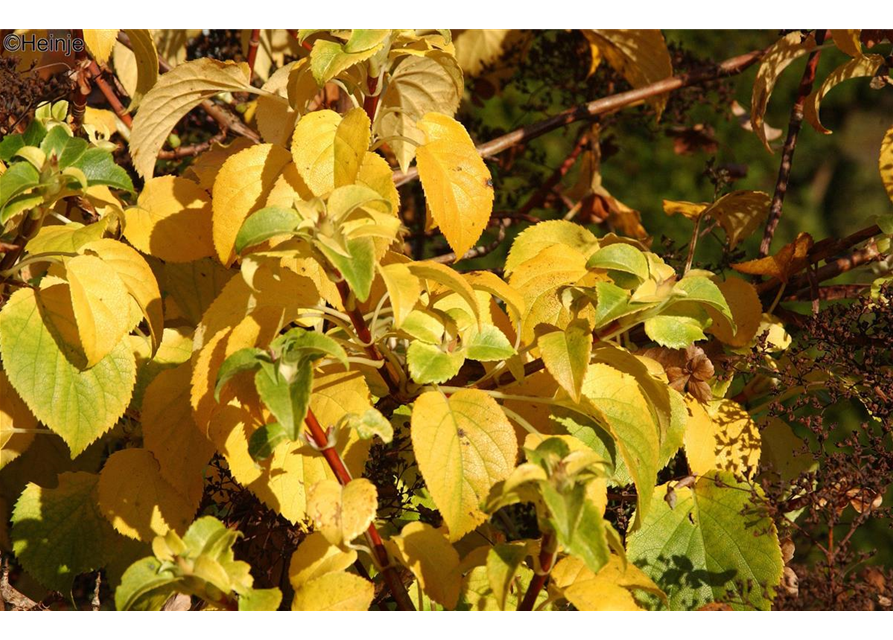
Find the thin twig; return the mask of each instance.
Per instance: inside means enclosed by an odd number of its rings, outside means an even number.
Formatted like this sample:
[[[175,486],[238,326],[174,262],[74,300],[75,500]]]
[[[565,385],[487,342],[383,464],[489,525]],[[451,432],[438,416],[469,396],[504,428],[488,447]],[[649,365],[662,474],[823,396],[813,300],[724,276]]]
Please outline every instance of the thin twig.
[[[461,260],[466,260],[483,257],[497,249],[504,239],[506,235],[506,227],[511,224],[511,219],[503,219],[497,226],[497,235],[495,239],[486,245],[479,245],[468,250],[461,258]],[[455,252],[451,252],[432,258],[432,261],[444,264],[451,264],[459,261]]]
[[[731,58],[714,67],[696,70],[686,74],[665,79],[649,85],[596,100],[564,111],[555,116],[526,126],[477,146],[478,151],[482,157],[490,157],[515,146],[554,130],[581,120],[586,120],[636,104],[644,100],[665,94],[684,87],[695,85],[739,74],[760,60],[765,51],[759,50]],[[399,171],[394,173],[394,180],[397,186],[406,184],[418,178],[417,169],[413,168],[404,173]]]
[[[220,132],[203,142],[179,147],[172,150],[163,150],[158,153],[157,159],[166,160],[179,159],[198,155],[208,150],[216,143],[223,141],[226,137],[226,133]]]
[[[821,49],[816,49],[810,53],[800,83],[797,96],[792,107],[786,140],[783,148],[777,180],[759,253],[760,257],[768,256],[770,246],[782,214],[783,204],[790,179],[793,158],[804,116],[804,106],[807,98],[811,92],[815,80],[817,67],[821,54]],[[825,31],[817,32],[816,42],[820,45],[824,41]]]
[[[575,163],[578,158],[589,142],[589,135],[588,131],[584,131],[579,137],[571,152],[561,164],[540,187],[518,210],[518,214],[527,214],[534,209],[542,206],[552,191],[564,177]]]
[[[9,569],[7,556],[3,555],[0,565],[0,602],[10,603],[16,610],[31,610],[38,608],[39,604],[26,596],[13,587],[9,582]],[[1,612],[5,606],[0,608]]]

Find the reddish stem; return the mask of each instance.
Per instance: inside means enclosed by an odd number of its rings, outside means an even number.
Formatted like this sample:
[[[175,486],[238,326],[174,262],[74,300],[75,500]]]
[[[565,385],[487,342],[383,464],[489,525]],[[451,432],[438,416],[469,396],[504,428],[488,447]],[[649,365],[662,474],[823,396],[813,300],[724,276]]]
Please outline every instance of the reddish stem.
[[[125,124],[132,129],[132,118],[117,95],[107,81],[102,77],[100,68],[95,61],[90,61],[89,70],[91,76],[116,115]]]
[[[546,531],[543,535],[541,543],[541,550],[539,556],[540,571],[533,576],[523,599],[519,604],[517,610],[520,611],[532,611],[538,597],[548,578],[554,562],[556,553],[556,542],[553,531]]]
[[[260,29],[253,29],[250,36],[248,53],[247,56],[247,63],[249,67],[249,82],[252,80],[253,76],[256,59],[260,41]]]
[[[379,78],[377,77],[368,77],[367,84],[369,95],[365,96],[363,107],[371,122],[374,122],[376,109],[379,101],[380,95],[375,95],[378,86]]]
[[[75,53],[76,65],[73,73],[73,77],[75,84],[72,94],[71,106],[73,130],[77,132],[82,125],[86,107],[86,101],[91,89],[87,69],[88,56],[85,47],[81,47],[81,49]],[[70,31],[72,40],[79,40],[83,42],[83,29],[75,29]]]
[[[366,531],[366,536],[374,551],[386,583],[400,610],[411,611],[414,607],[406,591],[405,586],[393,566],[390,566],[390,557],[373,522]],[[336,449],[328,446],[328,437],[312,410],[309,408],[305,421],[311,436],[332,470],[340,484],[346,485],[353,479]]]

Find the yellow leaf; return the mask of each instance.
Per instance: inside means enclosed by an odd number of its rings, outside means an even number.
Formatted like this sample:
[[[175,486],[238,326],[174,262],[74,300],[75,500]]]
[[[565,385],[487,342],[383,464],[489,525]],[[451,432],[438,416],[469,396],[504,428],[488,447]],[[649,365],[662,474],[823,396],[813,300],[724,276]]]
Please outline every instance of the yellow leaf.
[[[207,194],[192,181],[174,176],[164,176],[146,181],[135,207],[129,208],[125,213],[126,224],[124,234],[128,241],[142,252],[169,262],[189,262],[214,254],[211,236],[211,202]]]
[[[535,327],[540,324],[550,324],[562,329],[572,319],[565,309],[560,291],[566,286],[577,282],[587,274],[586,264],[587,258],[583,253],[563,244],[554,244],[540,251],[536,257],[526,261],[513,271],[509,283],[523,297],[525,310],[522,321],[522,341],[526,344],[534,343],[535,336]]]
[[[83,29],[83,35],[84,43],[92,56],[96,60],[97,64],[102,65],[108,61],[117,38],[118,29]]]
[[[5,372],[0,370],[0,470],[27,450],[36,435],[32,432],[16,432],[13,430],[31,430],[37,428],[38,422],[15,390],[9,383]]]
[[[615,29],[582,30],[590,42],[594,43],[610,64],[636,89],[673,76],[672,62],[666,43],[660,30],[652,29],[637,29],[633,30]],[[659,120],[668,99],[666,94],[648,99],[656,111]]]
[[[99,362],[119,344],[130,328],[129,318],[130,298],[126,287],[112,266],[93,256],[82,255],[71,259],[66,264],[66,271],[70,289],[72,305],[80,339],[87,361],[88,368]]]
[[[576,557],[568,556],[559,561],[551,572],[551,578],[557,588],[561,589],[564,597],[580,611],[642,611],[634,596],[637,590],[645,591],[661,597],[665,597],[659,587],[645,574],[632,563],[624,562],[619,556],[612,556],[607,564],[596,574],[587,568],[584,562]]]
[[[544,251],[553,245],[561,245],[570,249],[584,257],[584,261],[599,248],[599,243],[595,236],[584,226],[563,220],[552,220],[539,223],[528,228],[521,232],[514,240],[505,264],[505,273],[510,274],[521,265],[529,260],[535,259]]]
[[[480,319],[481,311],[477,298],[470,284],[456,271],[442,264],[433,261],[407,262],[408,268],[412,274],[419,278],[434,282],[440,285],[442,291],[454,293],[460,297],[468,306],[468,310],[475,319]]]
[[[517,443],[513,428],[494,399],[480,390],[461,390],[448,398],[438,391],[424,393],[416,401],[412,412],[411,429],[413,448],[421,471],[435,504],[441,512],[448,527],[450,540],[456,541],[487,519],[479,507],[493,484],[508,477],[514,467],[517,454]]]
[[[123,29],[130,41],[131,50],[116,43],[114,51],[115,65],[117,71],[119,54],[122,48],[129,53],[135,67],[136,78],[127,89],[131,97],[129,110],[133,110],[142,100],[145,95],[157,82],[159,68],[158,55],[150,29]]]
[[[225,265],[230,265],[235,258],[234,247],[237,235],[242,225],[251,213],[263,207],[272,188],[291,158],[286,148],[271,144],[263,144],[250,147],[232,156],[226,160],[217,175],[212,191],[213,223],[213,243],[219,260]]]
[[[181,64],[163,75],[146,95],[134,120],[130,143],[131,154],[135,168],[141,177],[150,178],[153,174],[156,157],[174,126],[187,113],[203,101],[221,92],[236,91],[259,93],[250,83],[247,65],[230,62],[222,62],[209,58],[202,58]]]
[[[252,86],[248,78],[250,71],[246,62],[222,61],[206,57],[187,62],[183,61],[164,74],[153,88],[145,109],[137,113],[131,140],[131,155],[138,173],[147,178],[151,178],[154,170],[154,162],[160,150],[176,123],[186,114],[204,101],[224,92],[240,91],[259,94],[264,92]]]
[[[525,310],[525,302],[521,294],[495,274],[488,271],[478,271],[462,274],[475,291],[484,291],[502,300],[516,327],[519,326]]]
[[[794,241],[785,246],[774,255],[758,259],[732,265],[732,268],[741,273],[767,276],[779,279],[783,282],[787,282],[789,277],[803,269],[808,263],[808,255],[813,245],[813,240],[810,234],[801,232]]]
[[[314,195],[322,197],[338,187],[355,183],[361,165],[367,152],[371,131],[368,117],[362,109],[357,108],[348,112],[343,118],[336,112],[329,110],[318,111],[307,114],[298,121],[292,140],[291,154],[299,174]]]
[[[457,109],[464,90],[462,73],[454,56],[442,51],[430,51],[424,56],[406,56],[399,61],[390,73],[389,80],[381,96],[378,116],[375,122],[376,132],[387,141],[393,151],[401,170],[406,171],[416,153],[416,145],[401,138],[418,141],[424,140],[423,134],[416,123],[428,113],[434,112],[453,117]]]
[[[684,217],[693,220],[699,218],[705,210],[710,206],[709,203],[695,203],[684,201],[677,201],[663,200],[663,210],[668,215],[673,215],[680,214]]]
[[[813,90],[806,100],[804,107],[804,117],[819,133],[828,134],[832,132],[821,124],[819,114],[820,104],[829,91],[842,82],[853,78],[874,76],[884,62],[884,56],[875,54],[873,55],[860,56],[846,63],[839,66],[826,77],[821,86]]]
[[[368,149],[371,135],[371,124],[368,116],[362,108],[354,108],[346,113],[336,129],[333,148],[334,154],[334,188],[354,184]]]
[[[457,570],[460,564],[459,554],[450,542],[445,532],[422,522],[412,522],[404,526],[400,534],[386,541],[386,545],[393,556],[413,573],[423,590],[431,599],[449,609],[455,608],[461,585],[461,575]]]
[[[404,320],[420,300],[422,289],[420,281],[409,269],[406,264],[400,263],[379,266],[379,271],[387,289],[394,315],[394,327],[399,329]]]
[[[380,195],[391,204],[390,213],[396,217],[400,209],[400,199],[398,191],[394,183],[392,170],[385,159],[376,153],[366,152],[356,178],[356,184],[368,187]],[[387,212],[387,205],[383,203],[371,202],[366,207]]]
[[[814,50],[816,46],[815,37],[813,33],[805,38],[798,32],[794,31],[781,38],[767,50],[761,61],[754,83],[751,104],[751,120],[752,128],[769,152],[773,153],[767,139],[764,124],[765,113],[773,90],[780,75],[789,64],[799,57]]]
[[[356,575],[347,573],[332,573],[307,582],[301,587],[296,589],[292,605],[292,611],[366,611],[371,604],[375,593],[374,584]]]
[[[477,242],[488,222],[492,212],[494,195],[490,173],[464,127],[450,117],[433,112],[425,115],[417,124],[426,136],[426,143],[416,150],[418,169],[428,206],[434,219],[457,256],[462,256]]]
[[[507,50],[513,45],[517,46],[526,39],[527,34],[522,31],[509,29],[467,29],[458,34],[454,32],[455,56],[460,67],[467,76],[474,77],[479,75],[500,59]]]
[[[200,187],[210,193],[218,173],[225,162],[232,156],[254,145],[250,139],[240,137],[228,144],[215,142],[210,148],[195,159],[184,173],[185,178],[196,179]]]
[[[161,476],[185,496],[189,504],[197,507],[201,497],[204,481],[204,469],[214,452],[214,446],[195,424],[190,403],[190,391],[191,369],[188,362],[174,368],[162,371],[149,385],[145,392],[141,415],[144,447],[152,453],[159,464]]]
[[[323,480],[315,484],[308,493],[308,513],[317,529],[332,545],[343,546],[364,533],[375,518],[378,506],[376,486],[364,478],[358,478],[343,486],[336,480]]]
[[[714,308],[709,306],[704,307],[714,323],[706,330],[718,338],[722,342],[734,347],[743,347],[750,343],[760,325],[762,313],[762,305],[755,288],[751,283],[736,277],[729,277],[726,281],[716,283],[730,308],[736,329],[734,330],[723,314]]]
[[[884,186],[889,197],[893,202],[893,126],[886,133],[882,142],[879,158],[879,169]]]
[[[263,85],[263,89],[273,95],[262,95],[258,97],[256,115],[257,127],[264,141],[284,147],[288,147],[294,129],[298,114],[290,105],[286,98],[291,72],[297,66],[306,66],[306,59],[283,66],[276,70]],[[314,91],[318,88],[309,73],[307,75],[313,85]]]
[[[105,263],[113,268],[130,294],[139,306],[149,325],[153,343],[153,352],[160,344],[164,327],[161,294],[153,272],[148,264],[137,251],[120,242],[110,239],[103,239],[85,244],[78,252],[96,254]]]
[[[357,560],[357,552],[352,549],[342,549],[329,543],[320,532],[314,532],[306,537],[294,552],[290,560],[289,569],[289,579],[292,586],[297,589],[310,581],[332,573],[339,573],[350,567]]]
[[[158,464],[151,453],[144,449],[126,449],[114,453],[106,462],[100,474],[98,488],[100,510],[118,532],[128,537],[150,542],[157,536],[164,536],[171,528],[182,535],[192,521],[196,505],[190,505],[181,494],[161,476]]]
[[[765,220],[768,215],[771,200],[767,193],[757,191],[738,190],[724,195],[706,209],[703,214],[715,218],[723,229],[726,234],[729,244],[733,248],[749,236]]]
[[[830,34],[836,47],[851,57],[857,58],[861,56],[862,52],[860,38],[861,29],[831,29]]]
[[[760,435],[759,431],[747,412],[737,403],[728,399],[713,401],[704,407],[691,397],[686,399],[690,416],[686,426],[684,441],[686,455],[692,472],[699,476],[715,470],[729,471],[741,478],[750,478],[756,471],[760,457]]]
[[[548,325],[539,325],[537,344],[546,367],[550,373],[575,402],[579,402],[582,385],[589,365],[593,338],[591,329],[587,321],[574,321],[564,330],[558,330]]]

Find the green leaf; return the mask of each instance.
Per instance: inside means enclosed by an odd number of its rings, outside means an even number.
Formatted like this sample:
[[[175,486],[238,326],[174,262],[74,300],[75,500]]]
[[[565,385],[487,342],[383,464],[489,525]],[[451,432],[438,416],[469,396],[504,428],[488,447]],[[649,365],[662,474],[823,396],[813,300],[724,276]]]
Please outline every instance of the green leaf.
[[[706,339],[704,330],[710,319],[703,310],[687,303],[673,305],[659,316],[648,318],[643,325],[647,336],[664,347],[675,349],[683,349],[695,342]]]
[[[7,204],[14,198],[40,185],[40,176],[35,168],[29,162],[19,162],[11,165],[7,171],[0,176],[0,223],[4,223],[15,213],[11,210],[7,210]]]
[[[260,397],[285,431],[291,441],[297,441],[309,404],[313,381],[313,367],[309,359],[300,359],[293,365],[288,367],[288,379],[282,375],[283,366],[272,363],[261,363],[261,368],[255,375],[255,384]]]
[[[319,332],[306,330],[299,328],[295,328],[271,342],[270,349],[281,354],[284,360],[290,361],[292,353],[302,358],[317,360],[325,356],[329,356],[336,359],[347,368],[349,364],[346,353],[341,345],[329,336]]]
[[[98,508],[98,475],[84,472],[67,472],[59,475],[58,486],[53,489],[43,488],[33,483],[28,484],[16,503],[11,520],[13,524],[11,534],[15,556],[28,573],[49,589],[68,593],[76,576],[103,567],[113,549],[117,535]]]
[[[523,563],[529,552],[526,544],[512,543],[510,544],[498,544],[489,550],[486,560],[487,577],[494,595],[501,610],[506,610],[506,603],[514,582]]]
[[[162,570],[162,562],[155,558],[150,556],[133,563],[124,573],[120,584],[115,591],[115,604],[118,611],[138,610],[143,611],[160,611],[168,597],[175,592],[178,580],[170,570]]]
[[[239,611],[277,611],[282,601],[282,593],[278,588],[260,589],[252,589],[240,595],[238,603]]]
[[[503,332],[494,325],[484,324],[478,329],[472,326],[466,340],[463,340],[463,344],[467,351],[467,357],[472,360],[483,361],[494,361],[503,360],[515,355],[516,351]]]
[[[638,495],[637,526],[647,514],[651,501],[651,491],[656,481],[659,461],[660,441],[659,428],[635,377],[601,363],[590,366],[583,384],[582,392],[588,406],[594,410],[592,414],[595,418],[600,419],[616,441],[618,449],[636,486]]]
[[[351,255],[344,256],[322,243],[315,244],[330,262],[341,274],[350,286],[359,301],[364,302],[368,299],[375,272],[375,247],[372,237],[361,237],[347,241],[346,251]]]
[[[564,331],[545,325],[545,330],[540,330],[537,343],[547,370],[575,402],[579,402],[582,387],[589,363],[593,339],[588,323],[584,320],[576,320],[568,325]]]
[[[289,439],[289,435],[280,423],[272,423],[263,426],[253,433],[249,441],[248,452],[252,459],[256,461],[263,461],[270,457],[278,446]]]
[[[730,473],[716,472],[698,479],[693,488],[673,489],[676,500],[673,508],[662,498],[667,495],[667,484],[653,489],[653,507],[640,528],[629,536],[627,543],[628,558],[654,580],[667,594],[672,610],[693,610],[713,601],[726,602],[735,609],[755,608],[765,610],[770,609],[772,593],[781,579],[784,564],[774,523],[751,499],[754,486],[737,482]],[[769,588],[769,598],[764,597],[763,588]]]
[[[135,357],[125,339],[93,367],[83,370],[73,363],[84,362],[83,354],[60,337],[76,332],[67,285],[55,285],[38,293],[30,289],[20,289],[9,300],[0,313],[0,351],[9,380],[37,418],[62,437],[68,445],[74,458],[115,424],[129,404],[136,377]]]
[[[109,152],[99,148],[92,148],[87,150],[75,161],[69,165],[82,170],[91,186],[99,184],[133,192],[134,188],[130,177],[125,170],[116,164],[113,157]]]
[[[18,151],[25,146],[39,146],[44,137],[47,133],[47,130],[39,119],[35,118],[31,123],[23,134],[15,134],[7,136],[0,142],[0,159],[4,162],[9,163]]]
[[[559,493],[550,483],[540,483],[542,497],[550,512],[549,522],[555,530],[559,544],[569,553],[582,559],[594,573],[607,563],[610,555],[604,521],[596,506],[586,499],[586,484],[576,484],[570,489]]]
[[[382,47],[381,43],[369,49],[360,52],[352,53],[346,52],[342,44],[318,38],[314,43],[311,53],[311,69],[317,84],[321,87],[349,67],[369,58]]]
[[[642,281],[648,279],[649,275],[648,261],[642,251],[630,245],[621,243],[616,243],[601,248],[590,257],[587,263],[587,268],[597,268],[628,273],[635,276]]]
[[[442,383],[457,375],[465,359],[465,351],[461,350],[449,353],[443,351],[440,347],[419,341],[413,341],[407,351],[407,361],[410,374],[414,381],[420,384]]]
[[[242,225],[235,239],[235,251],[240,254],[244,249],[258,244],[276,236],[292,233],[297,227],[301,220],[300,216],[295,210],[274,206],[263,208],[249,216]]]
[[[685,300],[691,302],[701,302],[721,312],[726,319],[731,323],[733,333],[736,329],[729,305],[718,286],[708,278],[701,276],[691,276],[681,279],[674,287],[674,293],[683,292]]]
[[[215,400],[219,402],[220,393],[228,381],[233,377],[241,372],[254,370],[259,367],[262,362],[270,362],[269,356],[265,351],[255,348],[244,348],[237,351],[228,357],[221,366],[217,374],[217,380],[215,388]]]
[[[377,435],[384,443],[390,443],[393,439],[393,435],[394,431],[393,426],[377,409],[370,408],[361,415],[350,414],[347,420],[347,424],[348,428],[356,430],[358,435],[361,439],[370,439]]]

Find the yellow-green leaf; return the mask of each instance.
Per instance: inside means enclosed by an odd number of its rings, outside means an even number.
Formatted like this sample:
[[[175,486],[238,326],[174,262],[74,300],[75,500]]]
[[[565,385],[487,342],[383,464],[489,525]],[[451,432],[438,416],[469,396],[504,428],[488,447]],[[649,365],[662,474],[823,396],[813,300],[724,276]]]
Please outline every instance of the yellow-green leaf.
[[[105,64],[109,58],[116,41],[118,29],[83,29],[83,39],[87,49],[99,65]]]
[[[385,542],[393,556],[413,573],[424,591],[431,599],[449,609],[454,609],[458,598],[461,580],[461,576],[457,570],[460,564],[459,554],[453,546],[444,531],[421,522],[413,522],[404,526],[400,534]]]
[[[879,157],[879,169],[882,181],[889,197],[893,202],[893,126],[886,133],[882,142]]]
[[[583,383],[589,364],[593,339],[592,332],[587,321],[574,321],[561,331],[547,325],[540,325],[547,328],[538,337],[537,344],[546,367],[549,372],[575,402],[579,402]]]
[[[438,391],[424,393],[416,401],[412,412],[411,433],[413,446],[419,466],[435,504],[441,512],[448,527],[450,540],[458,540],[487,518],[479,507],[493,484],[508,477],[514,467],[517,453],[517,442],[514,430],[495,400],[480,390],[461,390],[448,398]]]
[[[295,591],[292,607],[292,611],[367,611],[375,595],[375,589],[372,583],[356,575],[347,573],[330,573],[316,579],[308,581]]]
[[[874,76],[884,62],[884,56],[877,54],[860,56],[839,66],[826,77],[821,86],[813,90],[806,100],[804,107],[804,117],[818,132],[830,135],[831,131],[822,125],[819,114],[820,104],[830,90],[842,82],[854,78]]]
[[[308,493],[307,510],[317,529],[332,544],[338,546],[345,545],[364,533],[373,521],[378,507],[376,486],[364,478],[358,478],[343,486],[335,480],[323,480],[315,484]]]
[[[736,402],[726,399],[715,401],[703,406],[693,398],[687,398],[689,414],[684,439],[686,455],[691,471],[696,474],[702,475],[715,470],[721,470],[731,473],[739,478],[750,478],[755,472],[760,461],[761,443],[759,431],[747,412]]]
[[[0,470],[27,450],[36,434],[28,431],[37,429],[37,420],[15,390],[9,383],[5,372],[0,370]]]

